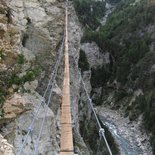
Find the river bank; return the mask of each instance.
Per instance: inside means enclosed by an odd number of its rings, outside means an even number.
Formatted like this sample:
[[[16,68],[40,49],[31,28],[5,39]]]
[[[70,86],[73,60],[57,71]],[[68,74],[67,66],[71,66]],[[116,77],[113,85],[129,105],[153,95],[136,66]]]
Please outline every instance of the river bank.
[[[105,107],[101,106],[103,107],[97,107],[96,109],[99,116],[102,122],[108,127],[110,131],[113,135],[120,148],[121,155],[153,155],[152,150],[150,146],[149,139],[149,137],[144,130],[142,126],[142,116],[139,117],[137,121],[132,121],[132,122],[127,118],[122,117],[118,111],[111,110],[109,107]]]

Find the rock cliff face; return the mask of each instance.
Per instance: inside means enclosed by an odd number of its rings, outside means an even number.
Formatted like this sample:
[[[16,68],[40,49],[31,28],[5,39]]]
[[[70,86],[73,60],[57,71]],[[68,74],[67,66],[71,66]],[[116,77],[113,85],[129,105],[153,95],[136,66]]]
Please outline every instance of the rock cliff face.
[[[0,154],[5,155],[14,155],[14,153],[13,146],[8,143],[6,139],[4,139],[4,138],[1,134],[0,137]]]
[[[1,27],[8,32],[7,26],[13,28],[9,41],[12,43],[9,48],[3,47],[13,53],[12,57],[8,56],[9,59],[12,59],[12,63],[15,64],[14,72],[10,73],[11,77],[8,81],[6,90],[9,87],[9,91],[5,97],[5,102],[3,107],[4,111],[4,116],[1,120],[1,131],[4,137],[7,138],[8,142],[14,146],[15,153],[19,152],[23,141],[33,119],[37,114],[34,127],[31,133],[28,137],[22,154],[29,154],[33,152],[38,137],[41,124],[45,115],[45,111],[47,108],[47,117],[45,121],[44,130],[39,143],[38,153],[40,154],[55,155],[59,153],[60,139],[60,108],[62,92],[63,70],[63,61],[61,61],[53,90],[52,100],[48,108],[45,105],[40,107],[39,115],[37,115],[38,106],[43,100],[47,101],[47,96],[44,98],[42,97],[49,81],[51,72],[54,71],[54,67],[59,55],[63,56],[62,45],[64,25],[64,1],[48,0],[27,0],[29,1],[22,0],[6,1],[2,7],[8,8],[10,12],[10,22],[6,21]],[[76,60],[77,62],[79,57],[80,39],[82,34],[82,30],[72,4],[70,1],[69,6],[69,46],[71,69],[71,95],[74,130],[75,152],[84,155],[90,154],[79,132],[79,126],[78,107],[80,87],[80,80],[73,57],[76,56]],[[11,61],[4,59],[1,64],[3,67],[7,61],[9,66],[12,66]],[[2,22],[6,17],[6,13],[4,13]],[[1,42],[5,41],[7,40],[4,37]],[[2,76],[0,80],[4,80]]]
[[[21,144],[23,141],[33,118],[36,113],[38,106],[43,99],[36,91],[36,88],[38,88],[39,92],[43,92],[49,78],[48,74],[52,71],[50,66],[54,65],[55,61],[57,55],[58,47],[62,39],[63,30],[64,22],[64,2],[50,1],[24,1],[9,1],[3,5],[7,8],[9,8],[10,12],[11,23],[7,23],[3,26],[9,27],[13,27],[15,32],[11,29],[13,34],[10,35],[8,28],[5,34],[9,33],[10,40],[3,38],[2,42],[9,41],[13,44],[7,50],[13,53],[12,55],[8,54],[9,59],[12,59],[12,63],[8,60],[4,59],[2,63],[4,66],[8,61],[8,65],[16,64],[15,69],[18,76],[18,81],[21,79],[20,84],[17,80],[11,79],[8,80],[13,81],[9,86],[11,93],[8,93],[7,99],[3,106],[4,110],[4,118],[1,119],[1,123],[5,123],[5,127],[3,124],[2,133],[7,139],[14,147],[15,153],[19,152]],[[57,118],[52,111],[48,107],[48,111],[47,118],[44,133],[39,144],[39,153],[44,154],[51,154],[55,155],[59,150],[59,142],[58,131],[56,131]],[[45,107],[41,107],[40,112],[38,116],[35,121],[35,127],[30,135],[27,140],[26,146],[24,149],[23,154],[30,154],[34,148],[34,143],[38,136],[40,126],[45,114]],[[38,72],[42,71],[41,75],[40,72],[37,77],[33,77],[33,71]],[[19,54],[22,56],[19,60],[20,65],[18,64],[17,59]],[[44,83],[43,84],[42,79],[45,79]],[[5,51],[7,52],[6,47],[4,47]],[[11,73],[11,78],[12,76],[15,73]],[[17,70],[17,64],[19,69]],[[11,123],[7,123],[9,120]]]

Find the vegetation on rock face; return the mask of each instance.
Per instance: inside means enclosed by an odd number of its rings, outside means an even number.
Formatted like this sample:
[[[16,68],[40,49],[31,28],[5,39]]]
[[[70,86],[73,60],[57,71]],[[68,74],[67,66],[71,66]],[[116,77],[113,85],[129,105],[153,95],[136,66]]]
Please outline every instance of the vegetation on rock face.
[[[85,71],[89,70],[89,65],[85,52],[82,50],[80,50],[79,62],[79,66],[81,69],[81,71]]]
[[[100,24],[100,19],[104,16],[105,10],[105,2],[101,1],[89,0],[74,0],[74,6],[77,13],[79,17],[81,23],[85,26],[87,26],[91,28],[92,29],[96,29]]]
[[[109,3],[114,4],[121,2],[121,0],[105,0]]]
[[[8,85],[10,86],[14,84],[19,85],[19,86],[24,84],[25,82],[29,82],[35,80],[35,78],[39,75],[40,69],[38,68],[34,69],[29,70],[31,71],[27,71],[25,75],[21,76],[21,77],[15,74],[12,74],[7,81],[8,81]]]
[[[82,42],[89,42],[93,41],[97,43],[100,48],[104,51],[108,51],[112,57],[111,64],[112,65],[110,69],[104,66],[98,69],[92,69],[92,74],[91,83],[93,88],[100,87],[102,86],[106,90],[106,94],[103,92],[102,96],[106,96],[109,93],[114,92],[113,101],[113,106],[121,108],[125,111],[125,115],[128,116],[132,120],[137,119],[140,114],[143,114],[144,124],[147,130],[152,133],[151,144],[155,154],[155,108],[154,101],[155,95],[154,91],[155,81],[155,43],[154,39],[155,29],[154,25],[155,23],[155,3],[151,3],[147,0],[143,0],[135,2],[135,0],[130,0],[126,1],[122,1],[110,16],[107,21],[106,25],[101,27],[98,32],[90,29],[86,29],[85,33],[82,39]],[[136,90],[140,90],[143,92],[141,94],[136,96],[135,93]],[[132,98],[135,95],[135,100],[133,103]]]
[[[5,55],[3,49],[0,49],[0,61],[4,59]]]
[[[91,71],[92,76],[91,77],[91,84],[93,88],[101,87],[102,86],[109,80],[110,74],[109,66],[107,65],[105,66],[104,66],[96,68],[92,68]]]
[[[5,99],[5,92],[2,90],[0,90],[0,117],[3,117],[4,115],[4,111],[3,106]]]
[[[17,63],[20,64],[24,64],[26,60],[27,59],[25,59],[23,54],[19,54],[17,59]]]
[[[15,49],[14,46],[20,34],[16,27],[12,24],[12,16],[10,8],[7,5],[7,3],[2,1],[0,4],[0,12],[3,18],[4,15],[4,18],[0,19],[0,23],[4,26],[1,27],[0,46],[0,118],[5,116],[4,109],[5,100],[7,100],[13,93],[18,91],[21,92],[25,91],[24,86],[25,83],[28,82],[35,80],[38,76],[40,72],[41,68],[39,64],[36,59],[29,61],[25,58],[24,54],[18,54],[19,49]]]
[[[4,112],[3,106],[6,98],[7,98],[8,95],[13,94],[11,93],[18,91],[21,87],[24,92],[23,85],[27,82],[29,82],[34,80],[39,76],[40,72],[40,67],[34,67],[34,69],[33,69],[30,67],[28,71],[27,71],[21,76],[20,77],[21,72],[21,68],[24,62],[25,62],[25,58],[22,56],[23,57],[18,57],[18,55],[16,59],[17,63],[12,66],[6,66],[11,69],[10,70],[4,71],[0,71],[0,117],[3,117],[5,113]],[[14,84],[14,88],[13,86]]]

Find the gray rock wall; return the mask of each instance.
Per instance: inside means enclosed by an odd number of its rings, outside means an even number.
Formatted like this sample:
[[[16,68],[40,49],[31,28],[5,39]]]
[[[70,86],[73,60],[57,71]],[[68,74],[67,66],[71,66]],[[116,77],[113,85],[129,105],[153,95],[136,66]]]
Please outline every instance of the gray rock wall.
[[[22,67],[23,72],[21,75],[32,65],[33,66],[35,62],[43,67],[43,71],[38,79],[33,82],[28,82],[24,84],[24,92],[17,92],[23,100],[19,104],[23,104],[26,110],[27,111],[20,115],[13,121],[2,128],[3,134],[14,147],[16,154],[18,153],[28,131],[28,127],[29,127],[34,117],[35,117],[35,122],[34,127],[31,133],[28,137],[22,155],[32,154],[34,150],[39,133],[40,126],[43,119],[47,108],[47,112],[48,111],[43,130],[43,134],[41,136],[38,147],[38,153],[48,155],[55,155],[59,153],[60,139],[60,131],[61,127],[60,122],[60,115],[61,111],[60,108],[62,92],[63,72],[64,65],[62,60],[59,68],[54,87],[53,91],[52,100],[49,107],[41,106],[38,116],[36,116],[37,114],[38,105],[44,100],[47,101],[47,96],[45,99],[40,96],[42,96],[47,85],[52,71],[55,63],[61,50],[61,43],[63,38],[64,22],[64,1],[48,0],[27,0],[29,1],[21,0],[13,0],[8,3],[12,13],[12,21],[19,31],[16,42],[14,48],[18,49],[25,57],[27,62]],[[79,112],[80,84],[81,84],[77,70],[74,62],[73,55],[76,55],[76,59],[78,62],[79,55],[80,43],[80,39],[82,35],[82,29],[75,12],[70,1],[69,8],[69,46],[70,60],[71,82],[71,98],[72,110],[73,124],[75,147],[75,152],[81,155],[89,155],[89,152],[79,132]],[[12,100],[16,100],[16,94]]]

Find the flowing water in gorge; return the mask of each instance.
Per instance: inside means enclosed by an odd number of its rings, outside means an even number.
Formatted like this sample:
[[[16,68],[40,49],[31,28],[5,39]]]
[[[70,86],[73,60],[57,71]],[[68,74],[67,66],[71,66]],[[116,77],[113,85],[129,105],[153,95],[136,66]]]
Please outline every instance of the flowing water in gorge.
[[[122,155],[142,155],[142,152],[140,148],[138,148],[138,146],[131,144],[128,139],[127,139],[120,134],[117,128],[114,123],[106,119],[105,117],[101,116],[100,117],[100,118],[103,124],[108,127],[109,131],[111,132],[118,144],[120,148],[121,152]]]

